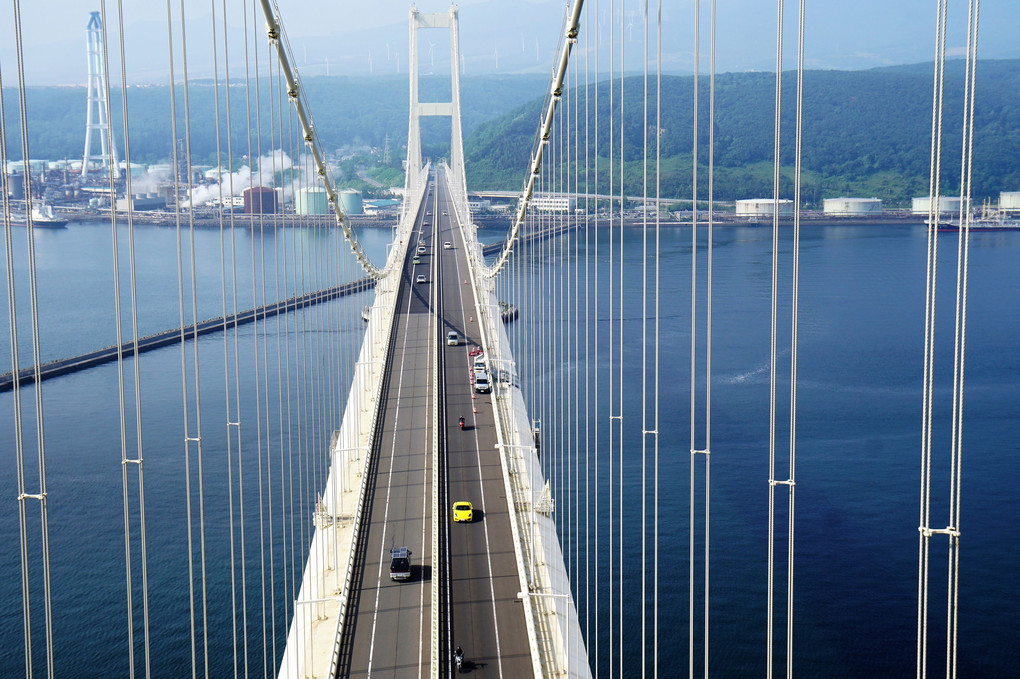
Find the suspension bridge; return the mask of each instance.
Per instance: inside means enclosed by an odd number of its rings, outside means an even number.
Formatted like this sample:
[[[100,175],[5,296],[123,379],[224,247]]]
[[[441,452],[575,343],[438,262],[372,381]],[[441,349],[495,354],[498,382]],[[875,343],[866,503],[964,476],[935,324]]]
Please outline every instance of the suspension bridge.
[[[709,24],[695,7],[695,26],[710,26],[708,91],[698,92],[701,47],[695,38],[694,149],[692,205],[705,204],[688,225],[689,282],[679,283],[665,260],[658,161],[661,138],[661,7],[641,6],[640,76],[618,77],[633,68],[633,11],[610,7],[620,25],[603,26],[597,4],[574,1],[566,9],[525,177],[506,233],[486,240],[470,216],[461,118],[459,10],[408,13],[409,117],[402,206],[391,227],[376,233],[352,228],[277,6],[261,2],[214,9],[207,35],[185,32],[186,10],[167,5],[166,35],[171,87],[168,121],[173,148],[168,228],[140,247],[132,207],[109,206],[105,301],[114,316],[97,329],[98,312],[65,287],[47,288],[46,231],[15,226],[18,209],[34,221],[30,172],[22,205],[3,187],[10,373],[2,378],[10,454],[8,548],[12,606],[3,651],[26,676],[107,676],[446,677],[458,672],[503,677],[794,674],[800,636],[819,612],[798,610],[794,556],[828,544],[797,542],[798,357],[804,1],[791,14],[797,33],[794,71],[784,71],[784,7],[778,7],[770,282],[765,360],[767,423],[756,443],[764,471],[755,518],[765,534],[753,634],[759,665],[730,665],[713,629],[744,629],[721,599],[743,598],[729,565],[734,545],[713,543],[712,453],[728,434],[713,434],[713,363],[734,343],[713,338],[716,246],[722,242],[713,193],[715,7]],[[963,228],[955,252],[953,362],[935,361],[935,339],[947,334],[936,310],[940,257],[935,229],[926,230],[923,370],[911,492],[920,505],[909,559],[916,557],[916,592],[907,626],[917,647],[905,649],[918,676],[957,672],[963,412],[969,233]],[[89,132],[100,135],[107,191],[132,194],[129,99],[126,57],[105,52],[117,19],[104,8],[90,22]],[[197,212],[190,101],[209,94],[215,102],[218,207],[213,228]],[[20,123],[4,118],[2,161],[30,158],[24,55],[3,67],[4,111],[14,97]],[[420,32],[437,30],[449,35],[449,96],[440,102],[419,97]],[[929,224],[936,223],[944,145],[942,123],[946,2],[937,22]],[[781,217],[782,119],[795,111],[793,213]],[[244,190],[272,186],[274,209],[240,218],[227,205]],[[188,53],[200,39],[212,45],[212,84],[190,83]],[[438,118],[449,132],[446,158],[424,158],[422,135]],[[968,8],[967,93],[976,86],[977,9]],[[964,158],[960,195],[969,196],[971,96],[956,154]],[[681,343],[689,354],[687,390],[666,368]],[[573,196],[573,211],[547,212],[531,204],[537,196]],[[123,122],[126,176],[120,179],[112,120]],[[625,226],[624,206],[635,200],[657,207]],[[109,63],[122,75],[120,116],[114,114]],[[624,111],[624,87],[642,88],[641,111]],[[690,440],[681,454],[663,452],[669,437]],[[951,395],[940,389],[936,369],[952,374]],[[688,322],[681,341],[670,319],[678,313]],[[699,120],[699,96],[709,97],[708,120]],[[725,408],[716,431],[733,429]],[[84,650],[66,661],[69,641]],[[796,80],[792,103],[782,79]],[[471,502],[468,518],[452,505]]]

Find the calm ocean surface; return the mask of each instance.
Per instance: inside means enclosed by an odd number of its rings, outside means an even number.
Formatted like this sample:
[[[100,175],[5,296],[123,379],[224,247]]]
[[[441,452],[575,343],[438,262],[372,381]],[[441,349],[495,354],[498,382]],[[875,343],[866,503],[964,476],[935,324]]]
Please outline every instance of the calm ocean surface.
[[[920,225],[833,225],[803,227],[801,251],[794,631],[794,672],[801,676],[862,677],[913,676],[915,655],[919,476],[926,233]],[[281,652],[289,599],[302,564],[309,508],[294,502],[260,524],[256,488],[271,488],[288,498],[322,482],[314,457],[296,472],[277,456],[278,442],[321,441],[337,423],[331,414],[298,423],[272,405],[257,412],[254,391],[324,393],[324,403],[341,403],[350,366],[338,366],[336,379],[309,379],[307,366],[328,365],[330,346],[358,347],[361,330],[315,330],[306,322],[314,309],[266,324],[257,337],[273,349],[258,363],[252,357],[256,333],[247,325],[238,334],[242,422],[265,421],[261,436],[245,426],[244,450],[256,457],[242,470],[246,515],[233,521],[235,531],[275,528],[245,554],[248,582],[231,586],[229,523],[223,520],[239,490],[227,486],[222,335],[200,338],[203,415],[206,427],[205,512],[218,514],[207,534],[210,676],[233,673],[232,628],[247,625],[249,677],[272,672]],[[711,672],[724,677],[763,673],[765,662],[768,471],[771,232],[760,227],[719,227],[715,240],[712,413]],[[1016,526],[1020,480],[1020,233],[996,232],[971,238],[963,462],[959,629],[960,677],[1020,675],[1020,601],[1014,585],[1020,565]],[[108,365],[43,383],[57,677],[127,676],[127,632],[118,396],[115,365]],[[180,350],[172,346],[141,357],[153,677],[185,676],[192,665],[182,431]],[[660,677],[687,674],[690,231],[672,227],[662,231],[663,302],[661,324],[659,647]],[[618,522],[601,526],[597,553],[594,529],[570,528],[561,538],[570,568],[592,573],[575,584],[584,629],[588,608],[591,652],[602,658],[622,644],[628,659],[641,647],[641,517],[640,436],[625,435],[625,459],[600,457],[600,514],[622,481],[604,475],[610,464],[623,471],[623,543]],[[40,352],[44,361],[115,343],[109,226],[71,224],[68,229],[37,232]],[[0,677],[25,674],[12,396],[0,393],[0,500],[0,600],[8,614],[0,619]],[[251,292],[251,270],[300,253],[342,252],[339,234],[296,230],[260,233],[235,229],[240,309],[320,286],[316,282],[359,277],[349,267],[333,273],[326,261],[305,281],[282,273],[278,284]],[[176,244],[174,229],[140,225],[136,230],[141,335],[179,326]],[[939,235],[940,274],[935,427],[937,464],[944,468],[948,450],[956,235]],[[196,231],[199,319],[222,312],[218,230]],[[635,344],[640,332],[640,231],[625,235],[624,338]],[[946,551],[937,539],[932,554],[932,671],[940,672]],[[583,495],[560,469],[550,468],[561,523]],[[31,364],[26,281],[18,281],[21,364]],[[944,525],[945,473],[934,474],[933,525]],[[296,356],[276,351],[276,337],[313,337]],[[33,565],[33,628],[42,624],[40,569]],[[365,232],[365,246],[381,260],[390,231]],[[524,269],[527,276],[555,275],[572,257]],[[0,372],[11,369],[5,297]],[[354,319],[369,295],[333,303]],[[640,415],[640,388],[624,401],[624,420]],[[231,594],[248,596],[248,617],[231,616]],[[639,352],[625,357],[626,381],[640,379]],[[24,230],[15,230],[14,260],[25,261]],[[625,580],[621,618],[616,570],[622,553]],[[611,325],[603,308],[593,311],[600,338]],[[700,649],[702,588],[698,576],[696,649]],[[551,437],[557,416],[534,410]],[[607,233],[600,233],[598,262],[608,264]],[[567,312],[555,322],[579,328],[584,319]],[[527,300],[513,300],[530,319],[539,317]],[[553,321],[535,321],[534,333],[554,332]],[[29,527],[38,524],[37,505],[29,504]],[[22,405],[31,415],[34,391],[28,389]],[[263,586],[260,573],[271,557],[274,565]],[[562,239],[570,253],[579,234]],[[571,378],[578,365],[559,366]],[[260,485],[259,473],[277,476]],[[271,622],[264,644],[263,619]],[[525,378],[530,364],[519,356]]]

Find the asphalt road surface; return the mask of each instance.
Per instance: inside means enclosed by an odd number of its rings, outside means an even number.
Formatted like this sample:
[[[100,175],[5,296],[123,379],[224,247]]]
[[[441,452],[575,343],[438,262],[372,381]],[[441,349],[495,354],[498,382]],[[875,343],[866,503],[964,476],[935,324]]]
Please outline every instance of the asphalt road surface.
[[[446,391],[440,460],[446,457],[449,501],[472,501],[477,511],[473,522],[453,524],[450,507],[443,507],[441,520],[447,522],[449,533],[450,611],[439,624],[451,630],[450,646],[464,648],[466,672],[476,676],[517,678],[533,676],[522,603],[516,598],[520,588],[489,394],[472,395],[470,351],[479,345],[474,296],[469,284],[464,246],[446,213],[452,212],[445,186],[440,184],[431,191],[417,218],[416,235],[427,247],[418,265],[412,263],[417,244],[413,237],[402,277],[385,388],[373,476],[369,481],[370,504],[355,579],[360,594],[352,602],[350,623],[340,665],[342,675],[356,677],[425,677],[430,673],[433,566],[431,562],[433,443],[433,364],[443,351]],[[408,581],[392,581],[389,576],[390,548],[407,547],[411,550],[412,576]],[[455,329],[461,337],[458,346],[446,346],[446,333]],[[441,307],[443,316],[434,328],[432,311]],[[464,416],[467,426],[461,432],[457,417]],[[436,581],[447,565],[439,564]],[[414,282],[419,274],[427,279],[422,283]]]

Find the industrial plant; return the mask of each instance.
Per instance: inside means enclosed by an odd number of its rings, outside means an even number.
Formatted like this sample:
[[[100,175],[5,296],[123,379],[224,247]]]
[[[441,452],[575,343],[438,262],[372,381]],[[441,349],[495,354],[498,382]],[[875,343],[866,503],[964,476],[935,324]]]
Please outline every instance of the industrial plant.
[[[135,213],[139,219],[167,220],[167,211],[189,211],[195,217],[216,217],[226,211],[240,215],[328,215],[333,213],[323,188],[297,188],[314,182],[303,181],[303,169],[279,148],[254,159],[242,158],[239,167],[227,168],[189,163],[183,139],[178,139],[171,150],[172,162],[147,165],[119,160],[117,135],[109,118],[110,105],[101,13],[92,11],[86,29],[86,48],[88,74],[83,156],[56,160],[31,159],[10,161],[2,169],[2,188],[14,210],[27,212],[30,204],[52,214],[55,207],[58,217],[49,221],[63,225],[70,219],[84,220],[108,218],[111,210]],[[397,214],[399,200],[366,201],[359,190],[345,188],[338,197],[346,215]],[[37,214],[36,225],[45,225]]]

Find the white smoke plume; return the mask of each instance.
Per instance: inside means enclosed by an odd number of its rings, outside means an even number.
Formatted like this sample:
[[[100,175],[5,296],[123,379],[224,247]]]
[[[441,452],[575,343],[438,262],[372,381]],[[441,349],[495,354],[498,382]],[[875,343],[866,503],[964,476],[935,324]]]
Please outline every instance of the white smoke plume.
[[[304,172],[299,167],[295,178],[292,171],[295,166],[289,155],[280,149],[276,149],[258,158],[254,173],[249,165],[243,165],[233,173],[221,173],[219,182],[197,186],[191,189],[185,207],[189,207],[240,195],[248,188],[254,186],[274,187],[278,185],[283,188],[285,197],[293,195],[293,184],[304,185]]]
[[[131,193],[135,195],[142,195],[152,193],[156,193],[161,185],[165,185],[170,180],[171,174],[169,170],[150,170],[143,176],[131,179]]]

